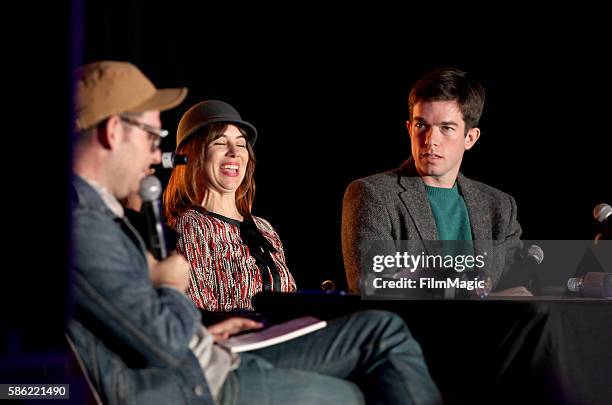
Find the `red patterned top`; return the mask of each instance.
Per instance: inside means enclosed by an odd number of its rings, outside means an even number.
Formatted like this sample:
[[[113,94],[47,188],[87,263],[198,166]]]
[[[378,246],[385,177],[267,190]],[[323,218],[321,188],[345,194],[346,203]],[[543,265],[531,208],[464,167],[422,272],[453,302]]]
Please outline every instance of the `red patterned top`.
[[[253,295],[262,290],[264,284],[280,287],[279,291],[271,287],[273,291],[292,292],[296,290],[296,284],[286,265],[282,244],[278,235],[271,225],[264,219],[253,216],[253,220],[258,230],[277,252],[270,253],[276,268],[263,273],[270,280],[262,280],[262,273],[240,233],[240,223],[231,219],[223,220],[214,215],[207,215],[191,208],[176,219],[173,225],[180,234],[176,250],[187,258],[192,267],[190,285],[187,293],[196,305],[208,311],[229,311],[237,309],[253,310],[251,299]],[[275,272],[274,276],[276,280],[272,281],[272,272]]]

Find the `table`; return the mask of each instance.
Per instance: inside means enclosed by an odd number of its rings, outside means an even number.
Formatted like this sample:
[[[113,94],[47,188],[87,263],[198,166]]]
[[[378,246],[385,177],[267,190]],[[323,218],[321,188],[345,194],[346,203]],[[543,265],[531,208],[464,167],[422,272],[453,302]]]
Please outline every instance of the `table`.
[[[361,300],[360,296],[334,293],[307,292],[298,294],[262,293],[253,298],[255,308],[274,323],[309,314],[328,320],[357,310],[380,309],[395,312],[405,320],[414,337],[419,341],[432,376],[440,388],[446,404],[480,403],[487,404],[504,403],[571,404],[575,403],[612,404],[612,301],[592,299],[515,298],[476,300],[429,300],[375,301]]]

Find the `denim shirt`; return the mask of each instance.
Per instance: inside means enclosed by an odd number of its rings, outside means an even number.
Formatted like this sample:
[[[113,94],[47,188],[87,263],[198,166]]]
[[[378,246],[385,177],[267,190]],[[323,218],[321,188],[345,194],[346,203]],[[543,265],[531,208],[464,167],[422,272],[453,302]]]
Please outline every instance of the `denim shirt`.
[[[75,345],[95,388],[105,404],[190,404],[195,403],[212,404],[213,400],[198,360],[189,348],[189,343],[197,329],[201,327],[200,313],[186,296],[174,288],[166,287],[154,288],[150,281],[143,241],[125,218],[117,217],[106,205],[98,193],[80,177],[75,176],[73,183],[76,200],[73,205],[73,256],[74,270],[72,278],[73,309],[68,325],[68,333]]]

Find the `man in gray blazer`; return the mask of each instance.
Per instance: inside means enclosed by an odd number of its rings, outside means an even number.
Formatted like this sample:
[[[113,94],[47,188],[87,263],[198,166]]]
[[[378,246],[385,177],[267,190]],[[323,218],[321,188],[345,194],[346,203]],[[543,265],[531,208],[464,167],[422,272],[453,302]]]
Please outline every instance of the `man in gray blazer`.
[[[346,190],[343,201],[342,228],[342,250],[349,291],[354,292],[360,291],[363,275],[360,264],[368,248],[380,241],[401,241],[472,240],[475,253],[488,251],[486,271],[492,295],[532,295],[524,286],[508,286],[500,291],[506,277],[519,256],[521,248],[521,227],[517,221],[516,204],[511,196],[485,184],[468,179],[459,172],[464,153],[473,147],[480,135],[478,124],[484,102],[484,89],[464,72],[453,69],[436,69],[420,79],[411,90],[409,98],[409,119],[407,126],[411,141],[412,156],[397,169],[352,181]]]

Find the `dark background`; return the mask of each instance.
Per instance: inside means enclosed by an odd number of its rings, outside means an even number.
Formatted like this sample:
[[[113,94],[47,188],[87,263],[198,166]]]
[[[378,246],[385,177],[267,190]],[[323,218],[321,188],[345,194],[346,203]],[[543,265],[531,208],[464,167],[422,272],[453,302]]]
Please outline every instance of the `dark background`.
[[[255,213],[273,223],[284,242],[289,266],[302,288],[316,288],[324,278],[333,278],[341,288],[344,282],[340,245],[341,198],[348,183],[357,178],[397,167],[409,154],[410,146],[405,127],[408,91],[417,79],[435,66],[454,66],[468,71],[483,83],[488,94],[480,126],[483,136],[464,159],[463,174],[508,192],[516,198],[525,239],[589,239],[594,236],[592,210],[598,202],[612,202],[607,153],[600,143],[607,139],[607,99],[601,96],[609,92],[607,53],[598,47],[598,32],[542,29],[540,34],[496,31],[482,27],[457,27],[457,33],[440,31],[442,20],[415,26],[412,21],[378,20],[374,10],[369,24],[349,18],[351,11],[324,14],[311,9],[287,10],[277,18],[248,19],[221,13],[206,4],[184,6],[132,1],[85,4],[84,62],[105,59],[130,60],[139,66],[159,87],[184,85],[191,89],[187,101],[162,117],[165,126],[173,133],[183,112],[204,99],[221,99],[234,105],[245,119],[258,127]],[[165,139],[163,149],[173,150],[175,139]],[[527,29],[530,21],[523,19],[514,23]],[[578,48],[574,45],[579,35],[584,37]],[[169,174],[160,174],[165,183]]]
[[[595,232],[591,210],[598,202],[612,203],[610,172],[610,100],[609,25],[598,21],[601,10],[562,10],[561,14],[528,10],[480,10],[491,14],[485,18],[451,11],[384,10],[370,5],[339,10],[300,5],[252,9],[230,4],[223,11],[205,2],[153,3],[145,0],[120,1],[92,1],[47,5],[25,5],[23,11],[6,16],[23,22],[19,30],[6,32],[10,55],[5,83],[10,90],[9,149],[19,162],[5,172],[5,187],[10,193],[5,215],[12,240],[10,253],[18,264],[5,267],[9,276],[3,297],[4,318],[3,373],[14,376],[16,364],[26,364],[17,354],[31,354],[32,364],[43,361],[62,363],[54,358],[68,304],[69,232],[67,187],[70,170],[70,77],[74,67],[100,58],[135,62],[158,87],[189,86],[190,94],[181,106],[162,115],[163,125],[174,133],[181,115],[192,105],[207,98],[227,101],[258,128],[255,215],[269,219],[284,242],[289,267],[302,289],[317,289],[323,279],[332,278],[341,289],[345,286],[340,247],[341,200],[345,188],[353,179],[397,167],[410,154],[406,128],[408,91],[418,78],[437,65],[464,68],[484,84],[488,96],[480,125],[482,137],[464,159],[462,173],[514,195],[525,239],[591,239]],[[172,151],[175,140],[167,138],[161,148]],[[158,172],[165,183],[169,175]]]

